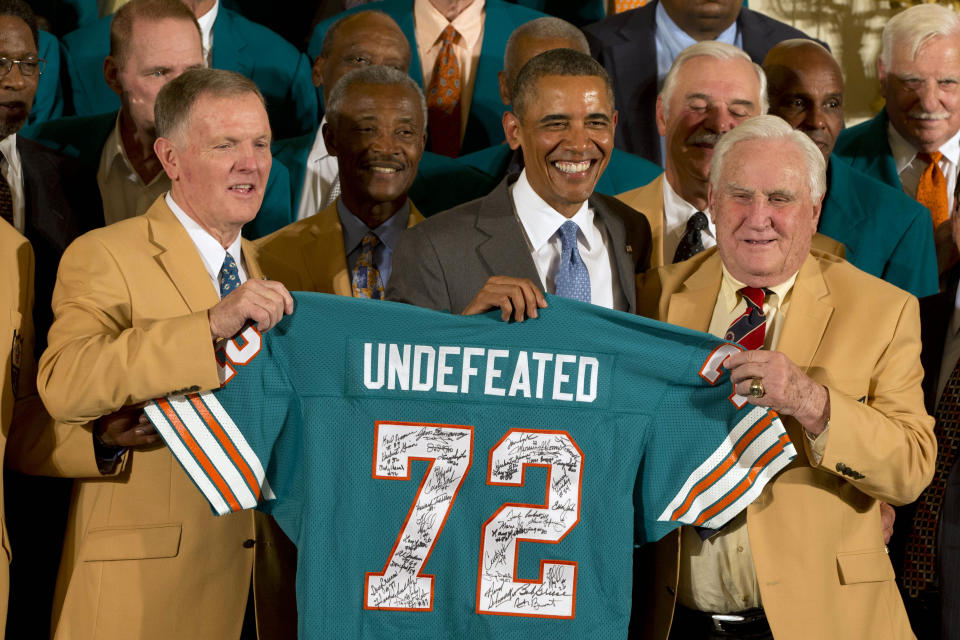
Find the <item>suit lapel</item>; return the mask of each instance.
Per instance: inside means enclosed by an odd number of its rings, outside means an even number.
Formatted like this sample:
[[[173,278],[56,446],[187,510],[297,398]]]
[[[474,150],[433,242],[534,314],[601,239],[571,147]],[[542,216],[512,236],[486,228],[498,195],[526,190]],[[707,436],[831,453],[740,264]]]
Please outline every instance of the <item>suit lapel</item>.
[[[758,18],[754,12],[744,7],[741,11],[737,19],[739,31],[742,37],[743,50],[749,55],[754,62],[761,63],[772,44],[769,39],[772,26]]]
[[[411,48],[411,59],[408,71],[408,75],[411,77],[423,88],[423,72],[417,44],[413,13],[415,3],[411,0],[409,3],[408,10],[404,11],[399,14],[391,12],[391,16],[397,21],[398,25],[406,36]]]
[[[684,281],[678,291],[668,298],[666,314],[664,320],[669,323],[705,332],[708,331],[722,280],[722,270],[719,254],[715,252]]]
[[[218,13],[213,29],[213,42],[212,67],[218,69],[223,69],[237,72],[247,77],[251,77],[254,64],[247,51],[248,45],[246,41],[236,39],[232,23],[234,18],[230,11],[221,6]]]
[[[337,211],[336,200],[316,216],[308,231],[315,240],[302,244],[302,261],[307,267],[309,278],[316,290],[324,290],[329,282],[334,294],[349,297],[353,295],[344,246],[342,226]]]
[[[636,311],[636,265],[634,261],[632,251],[639,251],[639,247],[635,249],[631,248],[631,253],[626,252],[627,242],[625,227],[622,220],[609,211],[603,199],[594,195],[589,199],[589,205],[594,211],[609,234],[610,246],[617,268],[619,282],[623,294],[628,303],[628,309],[631,313]]]
[[[148,219],[150,239],[156,248],[155,259],[165,271],[189,308],[194,312],[210,308],[218,302],[218,297],[206,275],[206,269],[196,247],[186,231],[162,199],[158,199],[144,215]],[[244,250],[249,246],[245,243]]]
[[[483,199],[477,217],[476,229],[488,237],[477,244],[478,255],[486,264],[491,275],[510,275],[529,279],[545,290],[545,283],[542,282],[534,264],[520,224],[514,212],[514,205],[508,189],[507,180],[503,180],[489,196]]]
[[[799,272],[791,293],[791,299],[788,312],[776,350],[788,356],[793,363],[805,370],[809,367],[818,348],[834,310],[830,297],[830,292],[823,277],[820,264],[812,255],[808,256]]]
[[[850,188],[850,173],[852,169],[838,159],[833,159],[829,164],[827,174],[828,188],[818,228],[820,232],[832,238],[844,238],[849,257],[858,254],[858,247],[855,243],[863,236],[855,231],[868,224],[866,213],[861,209],[859,198],[847,196],[846,190]]]

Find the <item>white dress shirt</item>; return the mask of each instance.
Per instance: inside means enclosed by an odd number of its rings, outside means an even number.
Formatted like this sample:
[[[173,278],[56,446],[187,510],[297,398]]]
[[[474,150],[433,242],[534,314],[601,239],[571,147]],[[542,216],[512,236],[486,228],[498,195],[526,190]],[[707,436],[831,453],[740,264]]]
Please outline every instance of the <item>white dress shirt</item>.
[[[186,230],[198,251],[218,298],[220,293],[219,276],[227,251],[233,257],[237,265],[239,281],[242,285],[248,278],[242,254],[242,238],[240,234],[227,249],[223,248],[219,241],[190,217],[186,213],[174,200],[169,191],[165,197],[165,202]]]
[[[921,176],[928,167],[928,163],[916,158],[917,150],[896,130],[892,124],[888,123],[888,139],[897,170],[904,192],[912,198],[916,199],[918,184]],[[959,131],[938,149],[942,154],[939,166],[947,181],[948,211],[952,211],[954,204],[954,191],[957,185],[957,175],[960,164],[960,131]]]
[[[23,182],[22,163],[16,145],[16,134],[12,134],[0,141],[0,152],[4,158],[0,162],[0,170],[9,185],[11,193],[13,220],[14,226],[20,234],[25,234],[25,194]]]
[[[568,219],[554,209],[537,194],[529,183],[524,170],[511,188],[513,203],[542,284],[549,293],[555,293],[555,280],[562,252],[562,245],[558,230]],[[628,310],[628,303],[622,290],[611,244],[606,230],[588,206],[588,202],[584,202],[576,214],[570,219],[576,223],[580,230],[577,236],[579,253],[589,273],[591,288],[591,302],[596,305],[619,310]]]
[[[664,177],[663,184],[663,208],[664,212],[663,231],[663,259],[665,264],[672,263],[674,255],[686,231],[686,225],[691,216],[699,210],[686,201],[674,191],[668,180]],[[708,226],[700,232],[704,249],[710,248],[716,244],[716,229],[708,210],[703,210],[707,214]]]
[[[297,221],[318,213],[338,176],[339,171],[337,158],[329,154],[322,135],[322,128],[327,121],[324,115],[317,132],[306,162],[304,180],[297,212]]]
[[[208,67],[212,65],[213,30],[213,26],[218,14],[220,2],[217,0],[209,11],[197,19],[201,31],[203,55]]]

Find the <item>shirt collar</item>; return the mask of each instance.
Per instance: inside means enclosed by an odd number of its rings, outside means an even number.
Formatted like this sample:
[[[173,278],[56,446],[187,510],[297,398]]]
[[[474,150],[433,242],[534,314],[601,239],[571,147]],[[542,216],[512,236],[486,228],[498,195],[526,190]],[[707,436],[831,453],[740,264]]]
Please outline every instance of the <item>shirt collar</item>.
[[[208,58],[212,47],[213,29],[219,10],[220,2],[217,0],[209,11],[196,19],[201,29],[202,45],[205,56]]]
[[[16,144],[16,132],[0,140],[0,153],[2,153],[3,159],[14,171],[16,175],[20,175],[20,159]]]
[[[422,34],[428,49],[436,44],[445,28],[451,23],[460,35],[462,44],[467,48],[472,49],[478,43],[483,32],[485,0],[476,0],[451,22],[446,19],[428,0],[414,0],[414,17],[418,35]]]
[[[308,165],[322,160],[330,156],[325,144],[322,132],[323,128],[327,121],[325,115],[324,115],[317,130],[315,138],[307,159],[307,163]]]
[[[197,249],[209,274],[216,280],[219,275],[227,250],[239,265],[242,259],[242,237],[240,233],[226,250],[214,237],[187,214],[174,200],[171,193],[167,192],[165,196],[165,202],[186,230]]]
[[[740,302],[742,296],[737,292],[746,285],[733,277],[722,264],[722,281],[720,293],[720,298],[727,313],[731,314]],[[787,298],[790,294],[797,278],[797,273],[794,273],[789,279],[777,285],[766,287],[774,295],[768,295],[764,302],[764,306],[778,311],[786,302]]]
[[[375,229],[371,230],[364,222],[347,209],[342,198],[337,198],[337,211],[343,230],[344,246],[347,254],[354,250],[362,241],[363,237],[371,231],[377,236],[378,240],[392,251],[401,232],[406,229],[410,211],[410,203],[409,198],[397,212]]]
[[[540,197],[529,183],[524,169],[517,180],[512,186],[512,194],[517,214],[529,240],[533,251],[537,252],[555,235],[560,226],[569,220]],[[585,200],[575,215],[571,218],[579,227],[588,250],[598,241],[596,228],[593,222],[594,214]]]
[[[906,140],[888,119],[887,130],[889,143],[898,173],[902,172],[905,168],[912,164],[918,152],[914,146]],[[938,149],[949,162],[956,165],[960,162],[960,129]]]

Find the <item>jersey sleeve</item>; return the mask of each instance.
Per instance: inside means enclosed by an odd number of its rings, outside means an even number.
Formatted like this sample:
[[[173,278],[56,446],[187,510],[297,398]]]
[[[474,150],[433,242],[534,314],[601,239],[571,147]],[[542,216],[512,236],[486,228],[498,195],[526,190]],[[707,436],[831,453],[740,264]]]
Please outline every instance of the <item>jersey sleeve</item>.
[[[680,525],[693,525],[716,529],[722,527],[758,497],[768,481],[793,460],[797,453],[778,415],[769,409],[748,404],[746,398],[735,393],[727,370],[721,366],[725,359],[743,348],[730,343],[714,343],[690,351],[688,365],[680,369],[681,378],[669,385],[657,408],[651,435],[646,444],[636,492],[638,542],[654,541]]]
[[[285,443],[301,420],[298,398],[280,365],[281,359],[272,357],[271,345],[252,325],[234,339],[226,341],[216,352],[222,381],[221,389],[198,394],[174,395],[153,400],[145,411],[177,460],[206,498],[217,515],[258,507],[271,511],[266,503],[285,493],[294,480],[289,471],[297,466],[295,460],[277,460],[298,449]]]

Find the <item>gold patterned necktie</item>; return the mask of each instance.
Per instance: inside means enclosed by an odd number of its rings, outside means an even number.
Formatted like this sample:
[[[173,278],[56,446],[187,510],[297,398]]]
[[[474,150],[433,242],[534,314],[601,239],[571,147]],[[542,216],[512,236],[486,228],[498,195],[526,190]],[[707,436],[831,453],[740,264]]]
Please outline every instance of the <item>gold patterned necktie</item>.
[[[441,45],[426,96],[428,108],[428,127],[430,148],[432,152],[452,157],[458,157],[460,149],[461,113],[461,97],[462,75],[454,44],[460,36],[452,25],[448,25],[441,34]]]
[[[380,241],[373,232],[369,232],[362,238],[360,254],[352,272],[352,296],[358,298],[383,299],[384,295],[384,289],[380,273],[374,262],[374,249]]]
[[[902,579],[904,587],[913,598],[934,582],[936,574],[936,532],[948,477],[960,451],[960,360],[958,362],[947,381],[935,410],[935,433],[938,449],[933,479],[919,499],[913,522],[913,528],[908,537]]]

